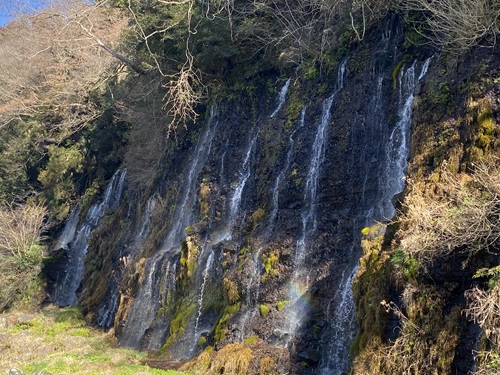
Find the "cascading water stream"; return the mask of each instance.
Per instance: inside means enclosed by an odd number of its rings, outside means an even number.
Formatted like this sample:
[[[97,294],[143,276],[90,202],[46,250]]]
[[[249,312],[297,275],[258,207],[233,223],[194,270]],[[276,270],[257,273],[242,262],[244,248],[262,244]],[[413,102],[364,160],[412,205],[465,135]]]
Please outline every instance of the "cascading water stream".
[[[95,324],[106,329],[113,327],[115,315],[119,304],[119,286],[121,279],[123,270],[126,269],[130,261],[136,254],[150,230],[151,212],[154,208],[156,194],[153,194],[148,200],[142,216],[141,225],[136,233],[127,234],[126,240],[124,242],[125,246],[121,244],[119,255],[119,267],[113,269],[109,283],[107,295],[101,303],[97,312],[95,319]],[[126,222],[130,223],[132,205],[130,202]],[[130,230],[130,224],[128,225],[127,232]]]
[[[205,288],[209,274],[210,269],[211,269],[214,257],[214,253],[215,252],[211,251],[207,259],[204,271],[203,270],[202,278],[203,278],[198,299],[198,308],[194,331],[195,333],[195,338],[198,338],[198,333],[199,323],[202,313],[203,305],[203,301]]]
[[[80,209],[78,205],[71,213],[66,222],[63,230],[57,241],[56,246],[55,244],[54,249],[61,249],[68,250],[68,245],[75,237],[76,232],[78,225],[80,213]]]
[[[288,92],[289,86],[291,81],[290,77],[286,82],[285,84],[280,91],[279,97],[279,101],[277,106],[270,116],[271,118],[275,117],[282,108],[286,100],[286,96]]]
[[[431,59],[427,59],[423,65],[419,77],[415,80],[415,62],[407,69],[402,71],[399,76],[399,82],[400,88],[399,92],[398,111],[399,120],[390,135],[385,151],[386,158],[382,161],[386,164],[382,166],[383,174],[379,189],[381,193],[373,204],[380,208],[378,213],[381,217],[371,217],[376,211],[369,207],[370,202],[363,202],[366,207],[365,225],[372,225],[374,220],[386,220],[392,218],[395,212],[392,202],[394,196],[402,191],[404,187],[404,178],[409,150],[408,141],[411,123],[411,110],[416,84],[425,75]],[[355,306],[351,286],[358,268],[358,263],[352,269],[343,271],[343,275],[337,292],[332,300],[335,304],[333,316],[329,321],[332,328],[332,334],[329,340],[325,357],[319,369],[319,375],[340,375],[346,372],[350,366],[349,355],[349,349],[355,336],[356,323],[355,318]],[[380,83],[382,82],[379,77],[375,100],[377,108],[380,99]],[[359,240],[359,236],[353,234],[353,239]],[[352,228],[358,227],[353,223]],[[345,277],[346,272],[350,273]]]
[[[277,177],[272,190],[272,207],[267,226],[265,231],[262,236],[262,241],[264,242],[269,239],[270,234],[273,230],[275,224],[279,206],[279,196],[281,185],[286,173],[289,169],[291,163],[295,145],[295,141],[294,136],[300,129],[304,127],[306,110],[305,106],[301,112],[300,120],[297,127],[291,133],[288,140],[287,153],[283,167]],[[260,245],[252,257],[252,268],[250,272],[250,278],[247,284],[246,293],[246,300],[247,310],[241,319],[240,326],[240,339],[242,342],[245,338],[245,325],[250,316],[257,312],[255,308],[258,301],[261,280],[260,275],[260,256],[264,245]],[[255,296],[252,302],[252,290],[255,290]]]
[[[72,213],[63,231],[63,237],[60,241],[67,253],[68,261],[65,267],[65,275],[63,279],[56,282],[53,295],[53,303],[60,306],[76,305],[77,301],[77,291],[82,281],[84,273],[84,259],[88,249],[88,240],[93,229],[95,229],[106,212],[106,210],[116,210],[120,203],[125,183],[126,169],[118,171],[114,174],[107,187],[102,201],[91,206],[83,222],[76,231],[75,228],[75,222],[80,209],[76,208],[74,213]]]
[[[415,75],[416,61],[406,70],[402,69],[398,77],[399,92],[398,113],[398,121],[390,135],[386,149],[386,157],[382,188],[380,207],[380,211],[378,220],[390,220],[396,213],[392,201],[393,197],[403,191],[405,184],[404,180],[409,152],[409,139],[412,111],[412,105],[414,97],[414,91],[417,83],[426,73],[430,63],[430,57],[424,63],[417,79]]]
[[[286,344],[288,345],[303,321],[305,312],[302,308],[299,302],[300,298],[307,292],[308,284],[308,277],[309,269],[305,266],[305,262],[310,245],[317,228],[317,193],[320,169],[324,158],[325,152],[326,133],[331,114],[331,108],[335,97],[344,86],[344,80],[346,69],[347,60],[344,60],[339,67],[336,87],[332,95],[325,100],[323,104],[321,121],[319,122],[312,148],[312,156],[310,161],[304,193],[304,209],[301,215],[301,227],[300,236],[296,244],[296,248],[294,260],[294,270],[290,281],[288,297],[289,304],[284,311],[286,316],[284,332],[288,337]]]
[[[206,128],[200,136],[187,171],[183,190],[178,197],[175,211],[172,220],[172,224],[159,251],[152,257],[147,260],[144,266],[144,277],[127,317],[120,340],[120,344],[126,347],[136,348],[140,346],[146,331],[151,325],[161,304],[159,298],[152,298],[152,289],[155,285],[159,285],[159,281],[162,276],[162,269],[176,262],[180,249],[180,243],[185,236],[184,229],[193,223],[193,212],[196,201],[196,182],[210,152],[214,136],[219,123],[216,114],[216,108],[212,107],[210,113],[210,119]],[[149,341],[149,348],[161,346],[161,342]],[[165,263],[165,267],[161,267]]]
[[[146,330],[150,325],[156,314],[156,309],[150,307],[157,307],[160,298],[159,293],[159,278],[155,278],[155,274],[161,269],[161,262],[156,261],[151,264],[152,269],[144,275],[145,279],[143,279],[140,290],[132,305],[124,328],[124,332],[120,340],[120,344],[126,347],[136,348],[140,347],[143,336]],[[167,271],[170,266],[169,262],[167,265]]]
[[[255,144],[257,139],[257,135],[253,135],[248,148],[243,162],[239,180],[236,186],[230,199],[229,212],[229,217],[228,222],[230,226],[229,231],[229,238],[233,238],[231,232],[234,225],[239,212],[240,207],[242,198],[242,194],[245,187],[247,181],[251,174],[250,161],[251,156],[253,152]]]
[[[301,236],[297,242],[294,263],[294,274],[297,273],[296,279],[302,271],[302,267],[306,256],[307,251],[306,247],[316,232],[317,226],[317,193],[320,169],[324,159],[325,151],[326,133],[331,115],[331,109],[334,99],[337,94],[344,86],[344,79],[347,61],[346,59],[339,67],[337,83],[336,89],[330,97],[326,99],[323,104],[322,117],[318,127],[312,149],[312,155],[306,182],[304,194],[304,201],[306,205],[306,209],[301,214],[302,221]]]

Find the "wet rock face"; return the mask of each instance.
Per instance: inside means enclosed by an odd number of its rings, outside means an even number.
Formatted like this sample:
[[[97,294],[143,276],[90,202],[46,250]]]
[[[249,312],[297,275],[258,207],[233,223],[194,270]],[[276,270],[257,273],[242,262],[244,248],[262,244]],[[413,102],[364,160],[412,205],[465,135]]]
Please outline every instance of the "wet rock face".
[[[240,97],[237,101],[213,107],[206,122],[189,141],[183,141],[162,168],[163,174],[143,197],[128,197],[129,208],[120,210],[114,229],[123,233],[118,244],[105,251],[115,266],[112,274],[105,274],[106,266],[97,267],[93,274],[112,279],[93,313],[105,328],[113,320],[121,345],[161,351],[173,360],[184,360],[194,357],[210,345],[218,349],[256,336],[274,347],[285,348],[294,363],[291,373],[306,374],[317,372],[340,374],[348,368],[348,347],[355,329],[350,282],[360,255],[360,230],[382,215],[381,201],[391,201],[384,192],[388,142],[398,122],[397,106],[402,94],[393,88],[392,70],[402,57],[395,46],[402,40],[398,20],[391,20],[385,29],[372,34],[370,47],[362,47],[346,60],[339,61],[339,72],[328,80],[326,94],[305,95],[307,83],[295,76],[297,84],[285,88],[288,79],[281,79],[274,93],[262,88],[257,98]],[[104,241],[90,243],[89,257],[103,254]],[[342,357],[330,363],[331,351]],[[406,74],[411,65],[407,64],[400,69]],[[424,62],[420,61],[415,66],[420,71]],[[90,288],[83,279],[83,290]],[[276,77],[269,77],[269,82],[276,82]]]

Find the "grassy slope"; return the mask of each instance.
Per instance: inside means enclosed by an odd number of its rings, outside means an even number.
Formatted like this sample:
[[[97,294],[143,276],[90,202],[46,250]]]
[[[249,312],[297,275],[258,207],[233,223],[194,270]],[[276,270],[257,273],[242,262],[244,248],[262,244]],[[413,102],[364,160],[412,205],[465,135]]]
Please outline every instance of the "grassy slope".
[[[145,353],[114,347],[112,338],[106,333],[87,327],[79,311],[71,308],[61,309],[51,306],[36,314],[27,314],[13,313],[0,315],[0,374],[7,373],[10,368],[17,368],[28,374],[43,370],[54,374],[74,374],[78,375],[89,374],[101,375],[114,374],[124,375],[128,374],[141,375],[151,374],[166,375],[183,375],[179,372],[159,370],[142,365],[141,360],[146,357]]]

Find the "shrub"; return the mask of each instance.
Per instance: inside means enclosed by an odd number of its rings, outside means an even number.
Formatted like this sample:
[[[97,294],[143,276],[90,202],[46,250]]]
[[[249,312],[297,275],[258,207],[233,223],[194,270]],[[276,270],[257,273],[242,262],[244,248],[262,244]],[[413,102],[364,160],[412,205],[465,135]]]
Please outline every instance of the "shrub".
[[[44,206],[29,202],[23,205],[15,206],[6,206],[0,207],[0,271],[2,275],[0,279],[0,311],[4,310],[21,301],[31,299],[40,284],[39,276],[45,248],[41,245],[42,239],[41,235],[44,229],[44,219],[46,215],[46,210]]]
[[[400,216],[401,229],[399,233],[401,238],[400,249],[419,261],[430,262],[438,256],[448,254],[454,251],[464,251],[470,254],[496,246],[500,243],[500,168],[497,157],[489,161],[476,166],[473,174],[454,175],[447,171],[443,172],[443,181],[439,186],[441,193],[437,194],[423,191],[424,189],[413,186],[404,203],[404,209]]]

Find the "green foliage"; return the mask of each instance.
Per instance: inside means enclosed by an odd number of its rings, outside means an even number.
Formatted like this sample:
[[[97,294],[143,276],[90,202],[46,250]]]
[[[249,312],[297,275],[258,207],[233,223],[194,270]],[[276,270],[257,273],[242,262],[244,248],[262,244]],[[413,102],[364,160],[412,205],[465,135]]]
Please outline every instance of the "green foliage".
[[[441,106],[448,107],[452,104],[453,98],[450,88],[445,82],[436,82],[435,79],[432,83],[434,90],[430,90],[426,93],[426,97],[430,102],[432,104]]]
[[[265,275],[263,276],[268,276],[273,277],[278,275],[278,270],[274,268],[279,259],[279,256],[277,251],[272,251],[268,254],[264,254],[262,255],[263,261],[262,265],[265,271]]]
[[[58,220],[61,220],[69,214],[71,198],[76,195],[76,187],[73,179],[75,175],[80,174],[83,170],[84,157],[79,145],[73,145],[67,148],[50,145],[48,148],[48,161],[44,169],[40,173],[38,177],[43,186],[44,190],[43,195],[47,202],[48,207]]]
[[[181,336],[182,336],[189,320],[193,315],[196,311],[197,305],[196,303],[192,303],[180,301],[177,306],[175,314],[170,323],[169,336],[161,351],[164,352]]]
[[[491,289],[497,285],[500,280],[500,265],[490,268],[482,268],[477,271],[474,275],[473,278],[487,278],[488,280],[488,287]]]
[[[31,173],[32,168],[43,158],[43,150],[38,140],[44,136],[44,129],[39,122],[19,119],[21,120],[13,121],[4,126],[0,127],[0,203],[9,203],[16,199],[24,196],[29,192],[31,183],[34,182]]]
[[[201,336],[198,341],[197,344],[199,346],[203,346],[206,342],[207,340],[205,336]]]
[[[32,202],[14,207],[0,207],[0,274],[0,312],[20,302],[27,302],[38,292],[41,285],[40,274],[45,248],[42,244],[41,234],[45,228],[46,211],[45,207]]]
[[[390,259],[390,263],[403,275],[406,280],[412,280],[416,278],[418,274],[419,268],[419,262],[408,254],[403,251],[399,250],[392,254]]]

